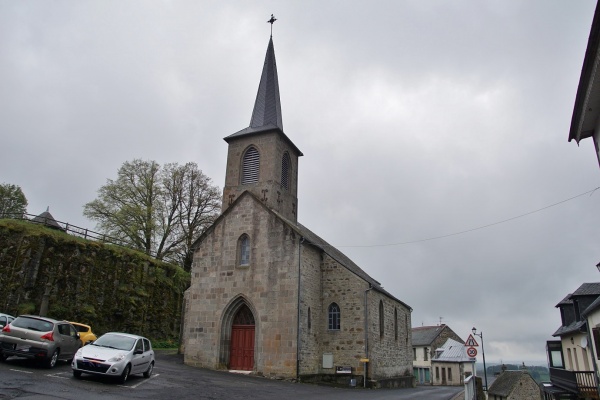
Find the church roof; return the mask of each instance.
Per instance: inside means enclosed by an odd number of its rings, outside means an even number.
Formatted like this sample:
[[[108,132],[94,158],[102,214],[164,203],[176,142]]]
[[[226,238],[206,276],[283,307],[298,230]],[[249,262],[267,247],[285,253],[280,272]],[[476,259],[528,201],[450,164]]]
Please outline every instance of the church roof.
[[[278,77],[272,36],[269,41],[254,107],[249,127],[243,129],[231,135],[227,136],[224,140],[229,143],[231,139],[263,133],[271,131],[276,131],[281,134],[284,138],[297,152],[300,157],[302,153],[285,134],[283,130],[282,116],[278,81]]]

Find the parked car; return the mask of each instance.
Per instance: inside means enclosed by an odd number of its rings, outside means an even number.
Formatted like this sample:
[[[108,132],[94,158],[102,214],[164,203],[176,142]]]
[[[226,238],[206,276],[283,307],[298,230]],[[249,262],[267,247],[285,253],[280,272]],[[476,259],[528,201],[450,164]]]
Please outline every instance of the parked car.
[[[14,320],[14,317],[10,315],[2,313],[0,313],[0,329],[5,328],[3,327],[7,325],[10,323]]]
[[[116,377],[123,384],[130,375],[142,373],[145,378],[149,378],[152,374],[155,362],[155,358],[151,343],[147,338],[135,335],[117,332],[110,332],[101,336],[94,342],[78,350],[71,364],[74,378],[79,378],[83,373]]]
[[[69,321],[75,328],[78,332],[80,336],[81,341],[84,346],[92,342],[97,339],[97,337],[92,331],[91,327],[88,325],[76,322]]]
[[[76,330],[70,323],[49,318],[30,315],[20,315],[0,331],[0,362],[11,356],[24,357],[41,361],[49,368],[53,368],[58,360],[70,361],[81,346],[80,337]]]

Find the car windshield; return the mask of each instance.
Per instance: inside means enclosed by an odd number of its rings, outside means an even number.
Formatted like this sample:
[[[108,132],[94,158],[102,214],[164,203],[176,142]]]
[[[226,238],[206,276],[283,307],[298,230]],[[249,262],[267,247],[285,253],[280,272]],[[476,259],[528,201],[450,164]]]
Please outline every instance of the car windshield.
[[[53,331],[54,324],[48,321],[43,320],[29,317],[17,317],[11,324],[15,327],[27,329],[37,331],[44,332]]]
[[[105,347],[117,349],[122,350],[131,350],[136,342],[136,339],[129,337],[121,335],[113,334],[105,334],[92,343],[93,345],[101,347]]]

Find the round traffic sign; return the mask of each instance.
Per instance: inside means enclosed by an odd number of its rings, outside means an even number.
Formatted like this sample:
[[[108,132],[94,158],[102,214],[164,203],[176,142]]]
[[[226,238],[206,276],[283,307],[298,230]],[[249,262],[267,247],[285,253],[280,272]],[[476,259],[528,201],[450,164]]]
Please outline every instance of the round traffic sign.
[[[473,347],[469,347],[467,350],[467,355],[472,358],[476,357],[477,355],[477,349]]]

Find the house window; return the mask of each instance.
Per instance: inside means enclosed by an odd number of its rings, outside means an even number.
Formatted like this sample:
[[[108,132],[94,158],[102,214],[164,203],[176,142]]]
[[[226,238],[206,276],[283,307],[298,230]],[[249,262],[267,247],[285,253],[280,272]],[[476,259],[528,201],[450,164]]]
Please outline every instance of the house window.
[[[335,303],[332,303],[328,308],[328,329],[331,330],[340,330],[340,310],[339,306]]]
[[[428,361],[428,348],[425,347],[423,350],[424,352],[424,361]]]
[[[290,175],[290,171],[291,163],[289,154],[287,152],[283,155],[282,159],[281,180],[281,187],[286,190],[289,189]]]
[[[452,369],[450,368],[448,368],[448,380],[451,381],[452,381]]]
[[[398,317],[397,308],[394,308],[394,333],[395,339],[397,342],[398,338]]]
[[[383,338],[384,334],[384,307],[383,302],[384,301],[380,300],[379,307],[379,322],[380,338]]]
[[[600,359],[600,328],[593,328],[592,330],[592,334],[594,342],[596,352],[596,356],[599,361]]]
[[[241,181],[242,185],[247,184],[257,183],[259,176],[259,169],[260,157],[257,149],[253,146],[247,149],[243,157],[242,168],[242,179]]]
[[[439,372],[439,367],[436,366],[436,380],[439,380],[440,377]]]
[[[239,265],[242,266],[248,266],[250,263],[250,241],[249,236],[245,234],[240,237],[239,242]]]
[[[416,361],[417,359],[417,353],[416,348],[413,347],[413,360]]]

